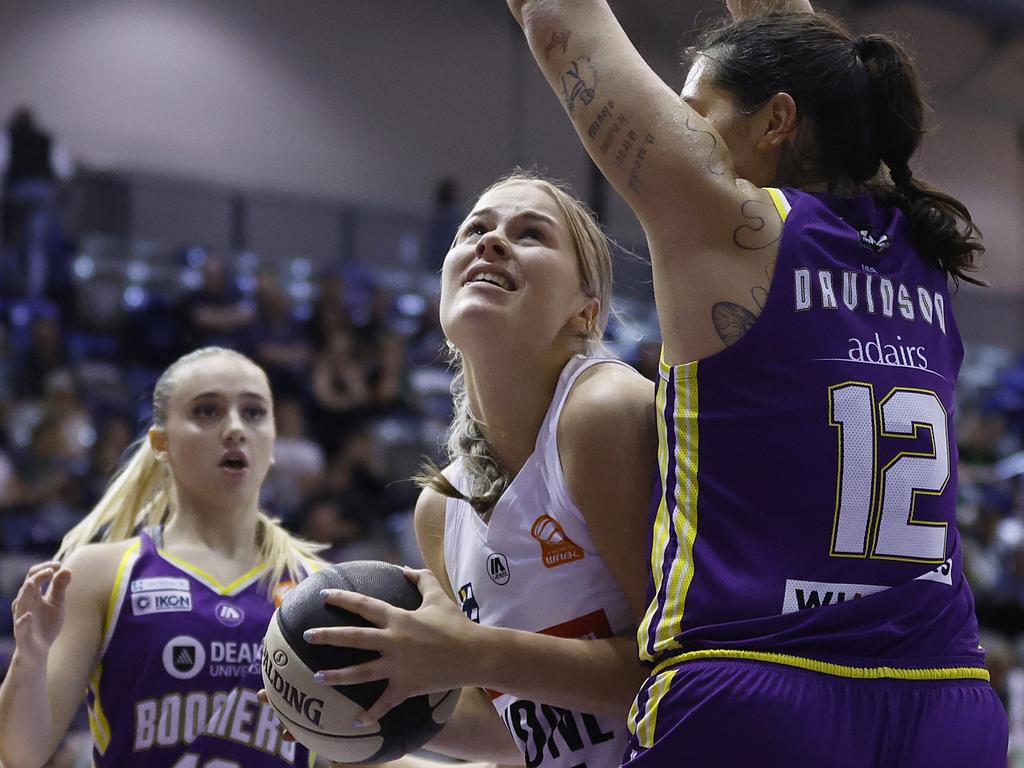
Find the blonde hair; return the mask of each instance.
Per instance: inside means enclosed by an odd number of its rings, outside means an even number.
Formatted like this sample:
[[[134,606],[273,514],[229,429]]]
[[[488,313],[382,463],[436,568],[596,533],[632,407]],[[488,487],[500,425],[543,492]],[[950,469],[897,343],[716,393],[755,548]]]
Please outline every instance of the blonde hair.
[[[131,539],[141,528],[166,523],[173,516],[175,505],[174,485],[169,473],[157,458],[148,438],[148,432],[134,443],[130,458],[112,478],[105,493],[89,514],[64,536],[55,558],[62,561],[77,549],[91,542],[113,542]],[[262,562],[272,565],[262,579],[270,596],[285,576],[296,582],[306,576],[308,561],[318,561],[317,553],[325,546],[293,537],[264,512],[258,511],[256,534]],[[205,347],[185,355],[169,366],[154,385],[152,427],[166,427],[169,403],[175,387],[178,371],[191,363],[216,355],[228,355],[255,365],[249,358],[233,350],[219,347]]]
[[[456,488],[433,462],[427,461],[414,479],[419,486],[432,488],[443,495],[467,501],[481,517],[486,517],[511,482],[511,474],[496,457],[484,431],[483,424],[474,417],[470,409],[461,352],[448,341],[449,363],[454,372],[450,390],[452,395],[454,415],[448,430],[446,453],[449,463],[460,461],[469,485],[467,494]],[[591,211],[563,185],[521,168],[484,189],[478,200],[493,190],[516,183],[529,183],[539,187],[552,197],[559,209],[570,233],[577,261],[581,291],[587,296],[598,300],[599,308],[593,324],[580,336],[581,350],[587,355],[606,353],[603,338],[612,308],[612,267],[609,242]]]

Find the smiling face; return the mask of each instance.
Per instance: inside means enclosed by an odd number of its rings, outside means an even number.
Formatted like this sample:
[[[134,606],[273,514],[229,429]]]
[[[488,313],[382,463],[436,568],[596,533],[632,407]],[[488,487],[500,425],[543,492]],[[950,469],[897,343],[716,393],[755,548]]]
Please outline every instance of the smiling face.
[[[243,357],[230,354],[213,354],[187,363],[174,370],[164,425],[151,430],[151,440],[159,458],[168,466],[180,499],[207,508],[256,504],[260,487],[269,469],[275,435],[271,395],[266,377],[262,370]]]
[[[524,340],[543,349],[558,344],[570,349],[576,336],[590,324],[598,302],[583,293],[574,240],[555,198],[534,182],[518,180],[501,184],[482,195],[463,224],[443,264],[440,305],[441,324],[449,340],[464,353],[481,341],[500,344],[502,339]]]

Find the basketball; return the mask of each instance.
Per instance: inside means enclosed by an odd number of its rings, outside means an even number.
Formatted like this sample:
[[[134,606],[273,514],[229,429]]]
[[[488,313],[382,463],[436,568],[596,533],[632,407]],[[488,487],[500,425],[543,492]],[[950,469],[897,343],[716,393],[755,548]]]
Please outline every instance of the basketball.
[[[334,565],[313,574],[287,593],[270,621],[263,645],[262,670],[267,698],[284,725],[299,742],[325,758],[343,763],[388,762],[420,747],[439,731],[458,703],[458,690],[410,697],[377,721],[357,728],[352,721],[376,701],[387,686],[386,679],[355,685],[331,686],[317,683],[312,679],[316,671],[341,668],[370,661],[379,655],[372,651],[306,643],[302,634],[309,628],[329,626],[371,626],[366,620],[344,609],[325,604],[320,595],[321,589],[344,589],[370,596],[407,610],[415,610],[422,602],[418,589],[406,579],[400,568],[380,561],[355,561]]]

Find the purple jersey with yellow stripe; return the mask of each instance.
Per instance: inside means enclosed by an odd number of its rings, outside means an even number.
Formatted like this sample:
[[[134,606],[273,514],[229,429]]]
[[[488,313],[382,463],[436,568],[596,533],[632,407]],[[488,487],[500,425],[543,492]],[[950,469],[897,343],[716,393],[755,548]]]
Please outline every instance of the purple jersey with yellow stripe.
[[[259,664],[262,640],[274,608],[261,577],[267,569],[263,565],[224,586],[203,571],[163,551],[159,528],[141,533],[122,558],[106,615],[101,659],[91,677],[88,693],[89,719],[94,738],[93,765],[99,768],[139,764],[154,768],[212,768],[306,766],[310,760],[306,750],[295,743],[283,741],[281,725],[269,706],[258,703],[256,693],[262,686]]]
[[[662,495],[654,517],[649,608],[638,633],[640,655],[658,671],[691,659],[744,658],[781,663],[849,677],[987,678],[979,648],[973,598],[962,571],[960,541],[955,525],[957,452],[952,430],[954,388],[963,353],[944,273],[923,261],[910,241],[903,213],[867,198],[845,199],[788,190],[769,190],[785,222],[769,295],[758,321],[737,343],[704,360],[677,366],[661,365],[658,395]],[[638,700],[632,715],[634,729],[651,702]]]

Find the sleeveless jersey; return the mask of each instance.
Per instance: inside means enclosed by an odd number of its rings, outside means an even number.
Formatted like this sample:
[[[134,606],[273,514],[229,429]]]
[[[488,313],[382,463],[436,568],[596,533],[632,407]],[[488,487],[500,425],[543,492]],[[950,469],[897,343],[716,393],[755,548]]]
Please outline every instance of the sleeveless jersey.
[[[583,516],[572,499],[563,474],[557,446],[557,428],[562,408],[578,375],[595,365],[620,361],[575,356],[565,366],[537,438],[534,451],[494,507],[489,523],[483,522],[469,503],[449,497],[446,504],[444,551],[448,578],[466,616],[484,625],[517,629],[569,638],[606,638],[627,633],[631,624],[627,600],[595,547]],[[622,720],[569,710],[495,691],[489,691],[494,705],[523,754],[527,768],[573,766],[619,766],[628,734]],[[468,490],[467,479],[457,463],[449,474],[454,485],[464,492]]]
[[[266,569],[262,565],[224,586],[209,575],[162,550],[160,528],[144,530],[122,558],[109,601],[101,659],[91,677],[88,690],[88,714],[94,742],[93,765],[97,768],[143,764],[150,768],[277,768],[312,765],[308,752],[296,743],[283,741],[280,723],[269,705],[259,704],[255,694],[263,686],[259,666],[263,636],[275,607],[259,579]],[[281,595],[290,584],[282,581]]]
[[[987,678],[979,648],[973,598],[962,572],[960,539],[955,525],[957,448],[953,435],[954,389],[963,353],[944,273],[925,262],[912,245],[904,215],[895,207],[880,207],[870,198],[845,199],[790,190],[769,190],[785,223],[768,298],[758,321],[737,343],[706,359],[671,368],[662,361],[658,397],[662,498],[654,519],[649,607],[638,634],[640,654],[659,671],[696,658],[743,658],[771,661],[849,677]],[[668,680],[634,703],[631,728],[653,712]]]

